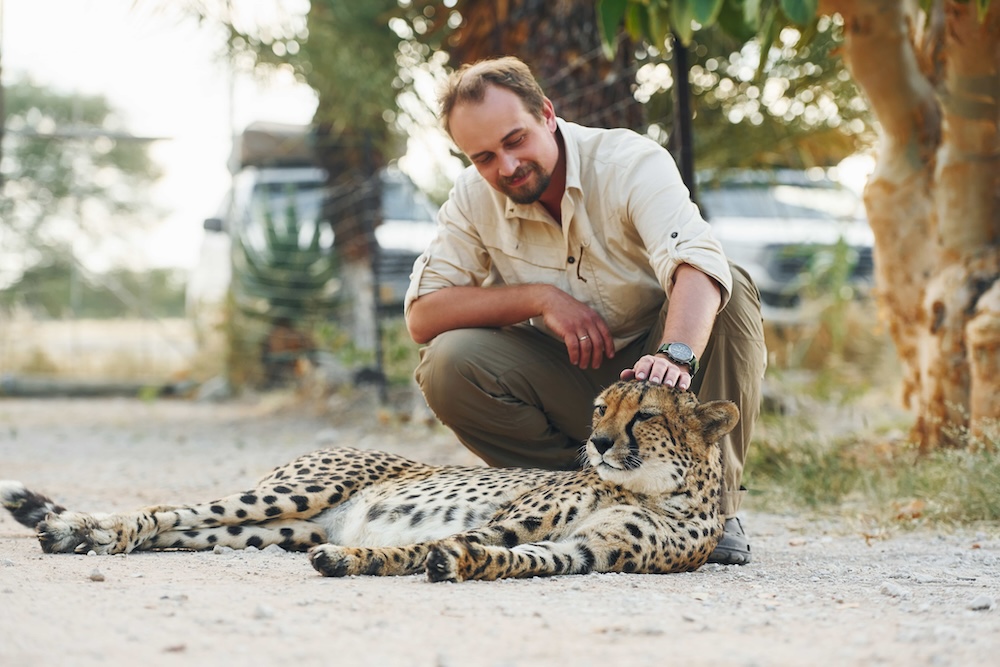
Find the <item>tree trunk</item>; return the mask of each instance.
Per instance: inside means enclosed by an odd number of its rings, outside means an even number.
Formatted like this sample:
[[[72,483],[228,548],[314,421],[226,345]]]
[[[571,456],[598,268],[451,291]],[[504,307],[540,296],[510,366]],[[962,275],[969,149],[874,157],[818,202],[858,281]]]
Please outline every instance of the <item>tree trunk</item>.
[[[844,59],[856,82],[866,94],[881,127],[877,166],[865,190],[865,203],[876,240],[876,293],[904,368],[904,400],[917,416],[911,437],[923,450],[968,444],[967,433],[993,438],[1000,415],[1000,154],[1000,9],[995,2],[982,24],[977,21],[975,3],[943,2],[942,25],[920,23],[903,0],[829,0],[822,9],[839,12],[845,19]]]
[[[348,295],[350,303],[345,304],[349,312],[341,321],[347,326],[352,340],[359,349],[369,351],[375,350],[377,346],[378,327],[376,317],[374,274],[369,260],[344,260],[340,267],[340,273],[344,294]]]
[[[379,180],[379,168],[384,162],[382,156],[372,143],[359,133],[346,131],[337,136],[332,136],[332,129],[328,124],[320,123],[316,125],[317,141],[317,159],[328,175],[328,195],[324,203],[323,218],[334,230],[334,246],[340,263],[339,268],[343,283],[341,293],[345,297],[340,309],[339,319],[348,325],[354,344],[361,350],[375,350],[377,346],[377,313],[375,307],[375,280],[374,269],[378,250],[374,234],[381,217],[381,184]]]

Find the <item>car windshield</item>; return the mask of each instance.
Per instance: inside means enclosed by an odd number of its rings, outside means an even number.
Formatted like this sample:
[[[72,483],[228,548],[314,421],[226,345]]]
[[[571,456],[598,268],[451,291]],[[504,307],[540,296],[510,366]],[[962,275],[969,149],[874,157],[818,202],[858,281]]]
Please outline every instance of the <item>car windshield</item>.
[[[317,231],[317,221],[320,215],[324,191],[322,182],[289,182],[287,183],[262,183],[255,186],[252,193],[246,228],[247,235],[255,247],[263,248],[267,246],[265,225],[269,223],[274,227],[275,232],[286,238],[294,235],[298,240],[299,247],[305,248],[311,244],[314,234],[319,233],[319,248],[332,248],[333,234],[328,225],[321,225]]]
[[[860,201],[849,190],[832,187],[779,184],[762,185],[739,184],[702,188],[699,193],[700,204],[707,218],[762,218],[779,219],[800,218],[836,221],[857,218],[860,213]]]
[[[435,212],[430,203],[418,189],[408,180],[388,180],[382,183],[382,215],[384,220],[400,220],[422,222],[432,222],[435,218]]]

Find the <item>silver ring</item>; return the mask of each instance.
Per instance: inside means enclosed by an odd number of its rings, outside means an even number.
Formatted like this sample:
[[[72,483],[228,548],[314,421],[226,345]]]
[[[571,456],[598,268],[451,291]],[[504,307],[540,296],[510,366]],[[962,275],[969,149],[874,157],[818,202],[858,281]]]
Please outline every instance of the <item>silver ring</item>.
[[[588,340],[589,339],[589,335],[582,335],[584,336],[579,336],[578,339],[580,341]]]

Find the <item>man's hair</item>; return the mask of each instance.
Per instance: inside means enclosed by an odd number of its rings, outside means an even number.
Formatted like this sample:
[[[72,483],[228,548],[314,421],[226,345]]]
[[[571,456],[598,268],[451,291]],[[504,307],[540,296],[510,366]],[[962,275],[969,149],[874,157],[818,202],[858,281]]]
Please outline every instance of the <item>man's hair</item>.
[[[527,111],[537,118],[542,119],[545,95],[526,64],[516,57],[508,56],[494,59],[482,60],[472,64],[465,64],[451,74],[439,94],[440,116],[443,127],[450,137],[450,115],[455,106],[461,103],[481,103],[488,88],[492,85],[510,90],[521,99]]]

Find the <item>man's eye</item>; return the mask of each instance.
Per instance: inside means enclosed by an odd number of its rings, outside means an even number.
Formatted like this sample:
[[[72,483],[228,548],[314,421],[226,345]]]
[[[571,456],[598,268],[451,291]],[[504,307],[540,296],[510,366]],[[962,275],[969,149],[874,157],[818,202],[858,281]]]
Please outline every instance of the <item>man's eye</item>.
[[[489,163],[492,159],[492,155],[487,155],[489,156],[484,156],[476,159],[475,162],[478,165],[484,165]]]
[[[521,135],[507,143],[507,147],[515,147],[521,144],[526,139],[526,135]]]

